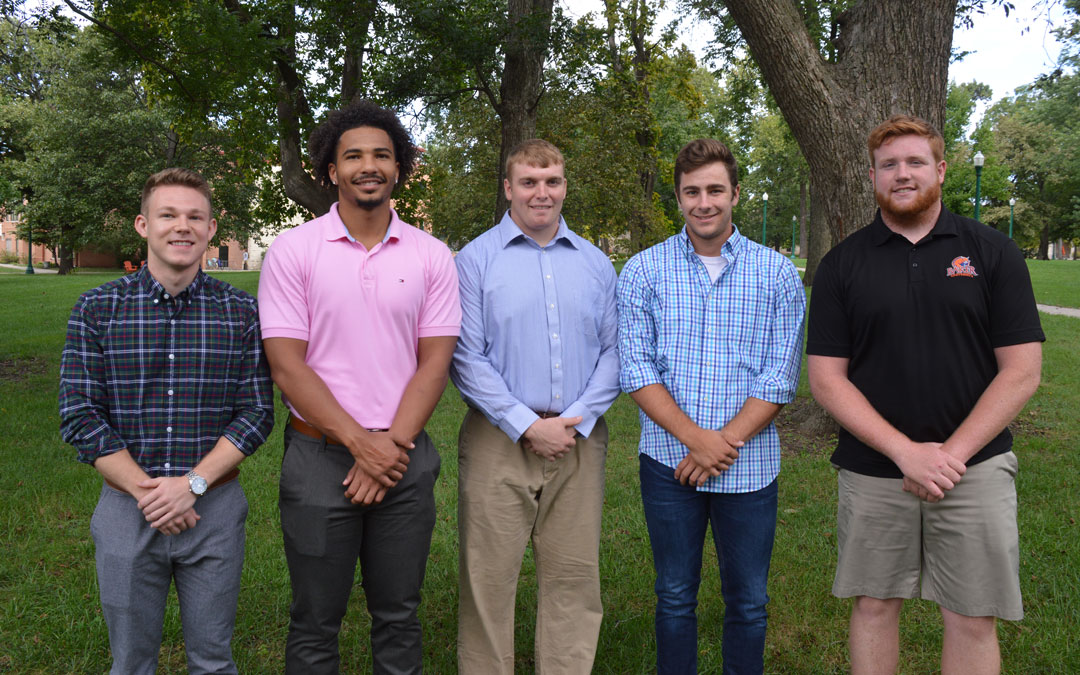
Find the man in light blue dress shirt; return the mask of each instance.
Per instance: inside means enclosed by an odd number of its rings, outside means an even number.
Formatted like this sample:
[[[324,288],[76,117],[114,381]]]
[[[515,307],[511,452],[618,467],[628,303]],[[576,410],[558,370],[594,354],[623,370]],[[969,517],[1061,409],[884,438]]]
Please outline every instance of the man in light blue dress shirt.
[[[721,576],[725,610],[722,652],[724,673],[762,673],[766,628],[767,580],[776,523],[780,446],[773,420],[783,406],[794,398],[801,362],[805,294],[796,269],[785,257],[742,236],[732,223],[732,210],[739,198],[737,165],[729,149],[718,141],[705,139],[690,142],[676,157],[674,183],[686,226],[680,233],[630,259],[618,280],[619,340],[622,388],[640,405],[642,430],[639,448],[641,490],[656,572],[656,624],[658,673],[695,673],[697,668],[697,599],[706,526],[711,523]]]
[[[459,484],[460,586],[458,652],[459,673],[514,673],[514,609],[517,580],[527,542],[532,541],[539,587],[535,653],[537,672],[590,673],[602,618],[599,575],[599,544],[608,430],[602,416],[619,393],[615,269],[602,251],[569,229],[560,214],[567,190],[562,153],[552,144],[536,139],[521,143],[508,155],[504,188],[511,207],[500,223],[464,247],[457,257],[463,316],[461,333],[450,374],[469,407],[459,434]]]

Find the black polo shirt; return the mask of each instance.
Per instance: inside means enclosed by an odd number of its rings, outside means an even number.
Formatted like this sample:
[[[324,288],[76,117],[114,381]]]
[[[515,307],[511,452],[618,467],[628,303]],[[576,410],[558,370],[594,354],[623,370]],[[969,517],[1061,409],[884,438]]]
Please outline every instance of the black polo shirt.
[[[994,348],[1044,340],[1026,264],[1018,248],[1008,237],[990,227],[949,212],[944,206],[932,231],[916,245],[886,227],[879,212],[872,223],[851,235],[823,257],[814,279],[809,316],[807,354],[849,358],[849,378],[884,418],[915,442],[944,442],[962,423],[997,372]],[[832,462],[853,472],[880,477],[903,477],[898,467],[889,459],[842,429]],[[1010,450],[1012,438],[1007,428],[968,461],[969,466]]]

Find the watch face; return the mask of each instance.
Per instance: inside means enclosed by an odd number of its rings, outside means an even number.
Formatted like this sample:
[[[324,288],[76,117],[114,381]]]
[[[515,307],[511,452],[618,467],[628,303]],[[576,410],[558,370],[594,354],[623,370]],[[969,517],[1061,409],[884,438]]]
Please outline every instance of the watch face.
[[[197,495],[201,495],[205,493],[207,489],[207,483],[205,479],[196,475],[189,478],[190,487],[192,492]]]

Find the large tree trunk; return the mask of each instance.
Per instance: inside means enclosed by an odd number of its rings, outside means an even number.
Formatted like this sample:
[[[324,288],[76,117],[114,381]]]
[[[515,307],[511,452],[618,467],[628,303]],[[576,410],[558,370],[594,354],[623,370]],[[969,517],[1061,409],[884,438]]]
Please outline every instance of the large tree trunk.
[[[875,208],[865,141],[870,130],[893,113],[906,113],[923,117],[940,129],[944,119],[948,67],[957,0],[866,0],[840,15],[836,63],[827,62],[811,39],[793,0],[722,0],[739,29],[809,165],[811,199],[808,256],[805,284],[811,284],[818,262],[834,244],[871,220]]]
[[[806,178],[800,180],[800,191],[799,214],[799,257],[807,257],[808,241],[807,214],[807,198],[808,186]]]
[[[547,55],[553,4],[554,0],[508,0],[509,35],[505,46],[506,54],[500,88],[499,101],[493,106],[501,121],[501,142],[494,222],[499,222],[509,205],[503,189],[506,159],[514,146],[535,136],[538,105],[543,86],[543,65]]]

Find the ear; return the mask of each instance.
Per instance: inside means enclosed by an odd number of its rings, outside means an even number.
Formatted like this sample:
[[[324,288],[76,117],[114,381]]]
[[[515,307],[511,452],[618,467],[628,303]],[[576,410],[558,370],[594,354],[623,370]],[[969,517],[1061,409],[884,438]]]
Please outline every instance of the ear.
[[[874,182],[875,172],[873,167],[871,166],[869,169],[869,177],[872,183]]]
[[[732,199],[732,208],[738,204],[739,200],[741,185],[736,185],[733,192]]]
[[[140,213],[136,217],[134,223],[135,228],[142,238],[146,239],[148,235],[147,229],[148,225],[148,221],[144,215]]]
[[[333,184],[337,186],[337,171],[336,166],[333,162],[328,165],[328,174]]]
[[[504,186],[504,193],[507,200],[510,201],[512,200],[512,194],[511,183],[509,178],[505,178],[503,188]]]
[[[946,164],[945,160],[941,160],[937,165],[937,169],[938,179],[939,185],[943,184],[945,176],[946,170]]]
[[[216,234],[217,228],[217,223],[215,218],[211,218],[209,222],[207,242],[208,241],[212,240]]]

